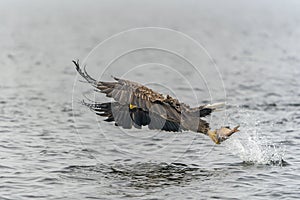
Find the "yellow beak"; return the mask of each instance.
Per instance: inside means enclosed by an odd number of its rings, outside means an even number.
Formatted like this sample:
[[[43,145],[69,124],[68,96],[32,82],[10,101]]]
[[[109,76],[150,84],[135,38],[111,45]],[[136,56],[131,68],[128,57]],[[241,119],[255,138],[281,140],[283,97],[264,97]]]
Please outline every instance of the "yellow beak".
[[[129,107],[131,109],[137,108],[137,106],[132,104],[130,104]]]

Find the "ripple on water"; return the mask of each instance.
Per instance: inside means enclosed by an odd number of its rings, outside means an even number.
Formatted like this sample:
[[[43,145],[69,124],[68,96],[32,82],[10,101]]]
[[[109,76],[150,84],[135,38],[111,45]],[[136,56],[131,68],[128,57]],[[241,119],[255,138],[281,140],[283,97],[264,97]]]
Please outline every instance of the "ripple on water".
[[[60,171],[56,171],[55,173],[59,173],[62,178],[77,180],[99,181],[101,178],[105,178],[113,184],[117,185],[122,183],[129,187],[137,189],[148,188],[161,188],[169,186],[180,185],[182,184],[185,185],[194,180],[207,180],[213,177],[218,176],[223,171],[220,169],[214,169],[208,170],[197,167],[197,165],[193,165],[189,166],[185,164],[181,163],[156,163],[148,162],[146,163],[122,164],[115,164],[107,165],[101,164],[89,166],[71,166],[67,167]]]

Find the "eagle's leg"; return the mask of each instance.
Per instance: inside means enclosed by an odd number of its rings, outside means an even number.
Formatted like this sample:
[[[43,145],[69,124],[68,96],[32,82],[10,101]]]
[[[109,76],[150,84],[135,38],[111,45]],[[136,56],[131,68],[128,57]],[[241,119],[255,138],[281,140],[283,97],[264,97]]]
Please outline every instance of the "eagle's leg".
[[[216,144],[220,144],[222,142],[226,140],[234,133],[240,131],[238,130],[239,126],[237,126],[232,129],[229,128],[231,127],[223,127],[219,129],[214,130],[210,130],[208,131],[208,135]]]

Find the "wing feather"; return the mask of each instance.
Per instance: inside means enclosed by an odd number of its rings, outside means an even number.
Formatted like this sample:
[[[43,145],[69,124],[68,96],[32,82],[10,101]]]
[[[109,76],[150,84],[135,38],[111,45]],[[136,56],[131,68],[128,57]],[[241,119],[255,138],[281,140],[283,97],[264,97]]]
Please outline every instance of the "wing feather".
[[[175,122],[180,123],[180,112],[172,107],[165,99],[166,99],[162,94],[155,92],[149,88],[146,87],[140,84],[135,82],[114,77],[115,82],[111,82],[97,81],[87,74],[87,72],[80,69],[78,62],[74,62],[76,66],[76,69],[82,77],[86,79],[90,83],[100,92],[106,94],[107,97],[111,97],[116,101],[123,105],[127,105],[132,104],[145,111],[149,111],[150,110],[156,114],[161,116],[163,119],[168,120],[168,117],[170,117],[172,121],[177,121]],[[163,105],[158,107],[153,105]],[[163,109],[164,114],[161,113]]]
[[[85,69],[81,70],[79,66],[79,63],[74,61],[74,63],[79,74],[95,87],[96,91],[106,94],[106,96],[114,99],[118,103],[109,109],[104,106],[100,107],[94,107],[90,109],[94,110],[99,115],[107,117],[106,121],[115,121],[117,125],[127,128],[134,126],[138,128],[142,126],[148,125],[149,129],[158,129],[170,131],[190,130],[198,132],[207,132],[209,125],[206,121],[199,119],[208,115],[218,107],[214,105],[209,105],[192,108],[167,95],[166,97],[161,94],[154,91],[147,87],[135,82],[114,77],[114,82],[97,81],[89,75],[87,73]],[[128,108],[132,105],[137,109],[133,111]]]

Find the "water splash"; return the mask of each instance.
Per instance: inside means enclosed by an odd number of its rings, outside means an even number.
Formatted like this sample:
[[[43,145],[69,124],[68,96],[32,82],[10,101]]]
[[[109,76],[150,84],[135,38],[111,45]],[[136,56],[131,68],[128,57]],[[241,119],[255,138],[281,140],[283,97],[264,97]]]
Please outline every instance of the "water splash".
[[[283,156],[284,158],[284,150],[282,146],[280,146],[270,143],[265,137],[255,134],[253,135],[249,135],[246,139],[240,140],[242,139],[235,139],[228,142],[226,146],[229,151],[238,156],[245,162],[250,163],[258,164],[277,165],[283,165],[284,163]]]
[[[225,143],[225,147],[232,153],[238,156],[246,163],[258,164],[269,165],[275,165],[282,166],[286,164],[283,158],[284,158],[285,149],[282,144],[276,144],[271,140],[275,138],[273,138],[264,136],[263,133],[270,131],[270,129],[262,130],[261,122],[256,119],[260,116],[256,113],[247,111],[240,111],[237,113],[237,117],[241,122],[241,132],[237,134]]]

